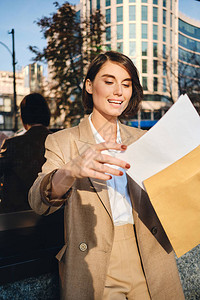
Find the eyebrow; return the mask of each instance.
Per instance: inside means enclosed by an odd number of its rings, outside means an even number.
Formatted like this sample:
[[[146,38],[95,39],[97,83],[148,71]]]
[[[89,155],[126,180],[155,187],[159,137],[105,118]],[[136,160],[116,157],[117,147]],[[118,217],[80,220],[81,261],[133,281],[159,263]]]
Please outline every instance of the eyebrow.
[[[114,79],[115,79],[115,76],[114,76],[110,74],[104,74],[100,77],[110,77]],[[125,78],[127,79],[123,79],[123,81],[132,81],[132,79],[130,78]]]

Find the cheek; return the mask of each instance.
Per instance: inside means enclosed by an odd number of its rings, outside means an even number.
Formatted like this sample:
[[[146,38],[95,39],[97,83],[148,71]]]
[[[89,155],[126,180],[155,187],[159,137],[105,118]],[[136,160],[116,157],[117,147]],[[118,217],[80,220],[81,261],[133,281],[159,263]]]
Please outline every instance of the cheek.
[[[126,90],[124,94],[127,101],[128,100],[129,101],[132,95],[132,89],[130,90]]]
[[[98,100],[99,98],[99,100],[107,96],[108,96],[109,93],[108,88],[107,86],[101,84],[97,84],[99,85],[94,86],[93,99],[93,100],[96,99]]]

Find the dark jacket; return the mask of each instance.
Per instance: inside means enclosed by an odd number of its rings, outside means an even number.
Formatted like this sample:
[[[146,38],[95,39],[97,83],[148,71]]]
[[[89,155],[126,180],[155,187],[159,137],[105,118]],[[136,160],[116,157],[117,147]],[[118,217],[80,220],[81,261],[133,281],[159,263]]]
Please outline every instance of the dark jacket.
[[[25,134],[7,139],[3,144],[0,151],[0,175],[3,179],[3,185],[1,193],[0,213],[11,212],[30,209],[28,202],[28,192],[30,188],[37,176],[40,171],[42,166],[45,161],[44,154],[45,149],[44,147],[44,143],[47,136],[50,132],[47,128],[41,125],[42,126],[34,126],[29,129]]]

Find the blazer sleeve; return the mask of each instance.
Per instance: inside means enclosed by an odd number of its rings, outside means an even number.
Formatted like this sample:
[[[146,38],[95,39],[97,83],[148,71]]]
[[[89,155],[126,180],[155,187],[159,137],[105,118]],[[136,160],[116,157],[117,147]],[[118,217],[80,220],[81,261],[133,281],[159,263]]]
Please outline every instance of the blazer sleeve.
[[[31,208],[37,213],[41,215],[44,214],[46,215],[52,213],[61,207],[63,204],[69,197],[71,193],[71,189],[65,193],[61,199],[51,199],[51,186],[52,178],[55,172],[70,160],[70,140],[65,138],[65,145],[64,151],[59,147],[63,144],[63,140],[60,145],[60,141],[56,134],[48,135],[45,144],[45,155],[46,161],[42,168],[42,172],[39,173],[37,178],[30,189],[28,198]]]

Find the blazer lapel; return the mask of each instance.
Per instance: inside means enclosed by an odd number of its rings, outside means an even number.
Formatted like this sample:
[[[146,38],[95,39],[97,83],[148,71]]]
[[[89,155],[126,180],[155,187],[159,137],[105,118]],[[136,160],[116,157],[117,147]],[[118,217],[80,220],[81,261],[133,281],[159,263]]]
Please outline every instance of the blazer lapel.
[[[145,132],[146,131],[141,131],[136,128],[128,126],[125,125],[119,122],[120,133],[121,137],[122,143],[128,146],[140,138]]]
[[[79,140],[75,141],[78,151],[80,155],[90,147],[95,144],[96,144],[89,122],[88,117],[85,117],[81,122],[79,125],[79,134],[80,132]],[[98,179],[93,178],[89,178],[89,179],[95,190],[101,202],[111,218],[112,220],[112,215],[109,198],[108,194],[106,181]]]

